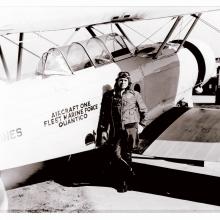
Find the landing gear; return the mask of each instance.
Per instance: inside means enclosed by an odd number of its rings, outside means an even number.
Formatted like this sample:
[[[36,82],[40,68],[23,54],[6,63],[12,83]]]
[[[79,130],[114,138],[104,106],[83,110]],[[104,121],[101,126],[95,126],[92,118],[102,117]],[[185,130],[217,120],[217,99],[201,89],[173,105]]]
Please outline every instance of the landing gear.
[[[175,105],[178,107],[188,107],[188,103],[181,100]]]

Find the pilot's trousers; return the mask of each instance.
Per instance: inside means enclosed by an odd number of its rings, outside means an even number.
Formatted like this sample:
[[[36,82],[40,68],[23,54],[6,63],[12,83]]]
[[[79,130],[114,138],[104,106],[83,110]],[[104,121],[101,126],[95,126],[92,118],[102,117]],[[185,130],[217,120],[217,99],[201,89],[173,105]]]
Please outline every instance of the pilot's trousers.
[[[114,143],[112,146],[112,154],[113,152],[112,160],[113,164],[112,164],[114,168],[116,177],[119,182],[125,180],[127,180],[132,174],[133,176],[133,171],[131,166],[132,160],[132,151],[133,149],[136,145],[138,141],[138,127],[137,123],[133,123],[126,126],[125,125],[125,129],[120,129],[116,134],[115,138]]]
[[[132,152],[132,151],[135,147],[138,141],[138,132],[137,127],[138,129],[137,123],[131,123],[133,124],[126,125],[124,130],[120,129],[116,136],[115,146],[114,151],[114,156],[118,159],[122,159],[126,161],[126,162],[130,164],[132,160],[131,156]]]

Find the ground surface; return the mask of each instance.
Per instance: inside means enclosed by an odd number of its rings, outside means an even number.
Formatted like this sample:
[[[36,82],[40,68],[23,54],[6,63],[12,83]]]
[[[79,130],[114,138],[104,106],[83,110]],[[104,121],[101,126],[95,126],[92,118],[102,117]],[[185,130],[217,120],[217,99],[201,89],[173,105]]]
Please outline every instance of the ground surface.
[[[87,212],[139,212],[166,211],[164,212],[183,211],[220,211],[220,207],[201,203],[178,199],[171,198],[163,196],[132,191],[127,192],[122,194],[118,193],[112,188],[90,186],[72,187],[64,187],[52,181],[45,182],[8,191],[9,201],[9,211],[12,212],[55,212],[66,212],[70,213]]]
[[[115,188],[101,183],[95,177],[93,182],[90,178],[90,183],[72,184],[67,185],[54,180],[50,180],[24,186],[19,188],[13,189],[7,191],[9,200],[9,212],[33,212],[68,213],[115,212],[187,212],[205,212],[209,211],[216,212],[220,212],[219,189],[219,178],[210,176],[177,170],[140,163],[135,162],[134,165],[136,172],[136,176],[131,189],[125,193],[118,193]],[[157,165],[165,166],[163,161],[156,161]],[[144,161],[141,159],[133,159],[136,161]],[[90,177],[94,175],[90,171]],[[170,166],[174,168],[175,164]]]

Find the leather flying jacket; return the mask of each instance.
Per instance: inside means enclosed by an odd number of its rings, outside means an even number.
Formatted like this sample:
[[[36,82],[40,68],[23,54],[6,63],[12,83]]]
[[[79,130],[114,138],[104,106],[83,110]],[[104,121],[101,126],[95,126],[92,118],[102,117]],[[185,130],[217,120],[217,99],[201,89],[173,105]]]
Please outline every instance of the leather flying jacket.
[[[121,97],[121,118],[121,125],[123,129],[126,124],[134,123],[138,123],[142,125],[142,126],[146,126],[147,120],[147,108],[139,92],[138,92],[131,89],[124,91]],[[114,136],[115,128],[115,124],[118,124],[113,120],[115,120],[113,116],[113,98],[114,98],[116,94],[114,89],[104,93],[101,105],[101,109],[100,114],[98,130],[101,132],[108,132],[109,130],[109,137],[110,137]]]

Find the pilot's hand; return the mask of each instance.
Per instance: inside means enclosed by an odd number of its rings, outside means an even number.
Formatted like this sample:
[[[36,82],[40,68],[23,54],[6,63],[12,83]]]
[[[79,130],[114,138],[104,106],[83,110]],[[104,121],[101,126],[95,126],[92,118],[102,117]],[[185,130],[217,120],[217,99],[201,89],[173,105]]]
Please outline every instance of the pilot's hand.
[[[144,130],[144,127],[142,125],[138,124],[138,132],[139,134],[143,132],[142,131]]]
[[[108,136],[107,132],[102,132],[101,137],[101,145],[104,145],[106,142],[108,138]]]

